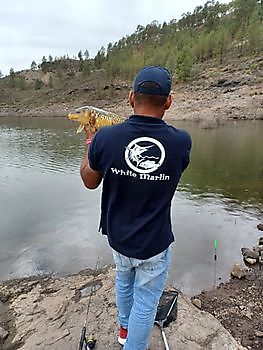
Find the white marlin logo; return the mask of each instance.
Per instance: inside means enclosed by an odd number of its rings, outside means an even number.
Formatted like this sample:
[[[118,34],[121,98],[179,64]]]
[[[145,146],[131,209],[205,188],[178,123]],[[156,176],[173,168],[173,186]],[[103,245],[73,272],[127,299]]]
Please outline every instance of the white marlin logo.
[[[125,158],[126,162],[131,169],[139,173],[150,173],[158,169],[162,164],[165,158],[165,151],[163,146],[158,140],[148,137],[141,137],[135,139],[128,144],[125,151]]]

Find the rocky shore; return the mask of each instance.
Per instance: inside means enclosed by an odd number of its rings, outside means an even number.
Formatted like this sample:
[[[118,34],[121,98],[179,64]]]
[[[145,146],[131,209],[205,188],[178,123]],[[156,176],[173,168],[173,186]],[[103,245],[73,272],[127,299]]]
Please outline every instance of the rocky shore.
[[[229,282],[220,284],[218,288],[211,291],[205,291],[196,297],[192,299],[199,307],[215,316],[222,324],[241,344],[249,349],[254,349],[259,350],[263,349],[263,323],[262,319],[263,315],[263,237],[260,237],[257,244],[250,249],[246,247],[241,248],[244,264],[235,264],[232,269],[231,274],[232,278]],[[263,231],[263,225],[259,224],[258,229]]]
[[[114,267],[108,266],[95,271],[88,269],[72,275],[62,277],[52,276],[35,276],[28,278],[4,281],[0,283],[0,350],[7,350],[47,350],[51,349],[62,350],[76,350],[84,322],[87,317],[87,333],[93,335],[96,340],[96,349],[101,350],[121,349],[116,340],[116,335],[118,329],[114,287]],[[263,349],[263,324],[262,320],[263,300],[263,269],[262,265],[263,237],[260,237],[257,245],[251,249],[247,248],[241,249],[244,259],[244,266],[234,266],[231,273],[232,279],[210,291],[204,291],[191,299],[179,292],[177,319],[169,324],[165,331],[171,349],[185,350],[218,349],[239,350],[243,349],[258,350]],[[150,344],[150,350],[158,350],[163,348],[162,340],[159,328],[155,326],[152,333]],[[256,261],[246,260],[249,253]],[[87,315],[87,305],[90,301],[90,307]],[[259,224],[257,229],[262,230],[263,226]],[[168,286],[168,290],[174,289]]]
[[[88,269],[72,275],[62,277],[54,276],[34,276],[27,278],[8,280],[0,283],[0,350],[7,350],[52,350],[72,350],[77,348],[82,328],[86,318],[87,333],[96,339],[96,349],[101,350],[121,349],[116,340],[116,336],[118,329],[114,285],[115,270],[111,265],[95,270]],[[231,273],[232,279],[210,291],[204,291],[191,299],[179,291],[179,296],[177,306],[177,319],[171,322],[165,330],[171,349],[184,350],[215,349],[239,350],[243,349],[258,350],[263,349],[263,268],[262,264],[263,248],[263,237],[259,237],[257,244],[251,248],[241,248],[244,260],[244,265],[234,265]],[[150,342],[150,350],[158,350],[163,348],[162,339],[159,328],[155,326],[153,330]],[[258,224],[258,230],[263,231],[263,224]],[[167,286],[168,290],[175,289]]]
[[[78,274],[65,277],[33,277],[24,279],[7,281],[0,284],[0,308],[1,312],[0,323],[0,349],[5,350],[17,349],[26,350],[72,350],[77,348],[78,343],[86,315],[87,304],[92,286],[95,291],[91,298],[91,304],[87,320],[87,332],[95,337],[97,350],[107,350],[121,349],[117,342],[116,336],[118,327],[116,320],[116,308],[114,292],[114,270],[111,266],[96,272],[89,270],[83,271]],[[244,349],[220,323],[215,317],[193,305],[187,296],[180,294],[178,302],[178,316],[176,321],[171,322],[165,331],[171,349],[185,350],[218,349],[238,350]],[[151,350],[161,350],[163,346],[160,330],[155,326],[151,337],[150,346]]]
[[[214,315],[233,336],[237,340],[248,349],[259,350],[263,349],[263,324],[262,320],[263,312],[263,270],[258,269],[258,270],[249,270],[242,279],[231,279],[228,283],[222,284],[215,290],[201,293],[198,297],[201,302],[202,309]]]

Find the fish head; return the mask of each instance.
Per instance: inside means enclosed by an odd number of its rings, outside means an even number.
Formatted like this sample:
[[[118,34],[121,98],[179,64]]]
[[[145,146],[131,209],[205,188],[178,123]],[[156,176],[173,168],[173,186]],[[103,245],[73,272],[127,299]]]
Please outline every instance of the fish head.
[[[74,121],[78,121],[80,124],[79,128],[77,129],[77,133],[80,133],[84,128],[88,129],[87,128],[91,131],[93,131],[96,119],[95,121],[95,115],[91,109],[87,107],[80,107],[82,108],[78,108],[75,112],[71,113],[68,114],[68,119]]]
[[[68,119],[74,121],[78,121],[84,123],[89,121],[90,115],[91,114],[90,111],[86,110],[76,110],[75,112],[71,113],[68,114]]]

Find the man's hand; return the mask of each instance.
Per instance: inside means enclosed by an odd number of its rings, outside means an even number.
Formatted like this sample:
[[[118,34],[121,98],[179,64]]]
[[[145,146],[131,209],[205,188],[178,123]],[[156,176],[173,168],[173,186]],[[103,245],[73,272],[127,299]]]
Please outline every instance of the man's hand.
[[[89,127],[85,127],[86,137],[86,144],[89,145],[92,141],[93,138],[95,134],[95,132],[91,132],[90,128]]]

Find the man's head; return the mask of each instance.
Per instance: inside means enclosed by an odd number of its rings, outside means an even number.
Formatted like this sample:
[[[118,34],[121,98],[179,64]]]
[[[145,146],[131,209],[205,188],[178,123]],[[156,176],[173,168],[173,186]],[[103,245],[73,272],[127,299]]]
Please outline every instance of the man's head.
[[[166,68],[159,66],[147,66],[140,70],[135,78],[133,91],[130,94],[130,102],[132,106],[135,110],[135,113],[142,114],[141,110],[145,110],[152,114],[157,116],[161,116],[164,114],[165,110],[169,108],[171,104],[171,97],[170,93],[171,89],[171,76],[169,72]]]
[[[138,93],[163,96],[167,97],[170,93],[171,89],[171,76],[169,72],[166,68],[159,66],[147,66],[140,70],[135,78],[134,85],[134,94]]]

